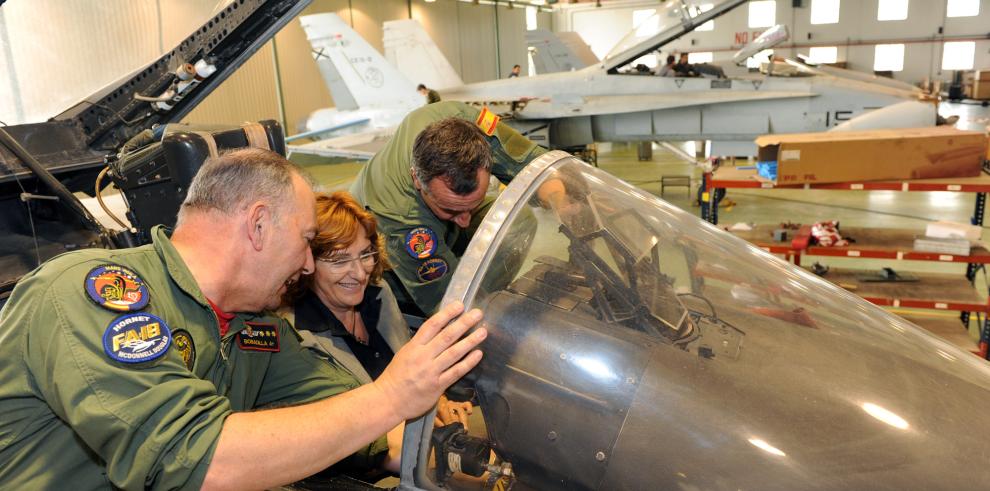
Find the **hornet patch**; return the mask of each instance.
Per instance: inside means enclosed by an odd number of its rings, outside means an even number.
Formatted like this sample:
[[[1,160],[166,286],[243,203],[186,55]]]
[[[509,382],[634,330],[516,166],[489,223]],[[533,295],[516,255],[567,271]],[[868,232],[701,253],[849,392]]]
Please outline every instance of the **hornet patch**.
[[[421,264],[417,271],[417,275],[421,282],[426,283],[443,277],[448,271],[449,267],[447,262],[441,258],[432,258]]]
[[[171,333],[169,328],[163,320],[155,315],[144,313],[133,313],[119,316],[110,323],[103,335],[103,345],[106,353],[111,359],[125,363],[142,363],[157,359],[165,354],[171,343]]]
[[[279,336],[277,327],[273,324],[245,322],[246,327],[237,333],[236,337],[237,345],[241,350],[256,351],[276,352],[280,351]]]
[[[431,257],[436,251],[438,246],[437,235],[433,230],[427,227],[418,227],[411,230],[406,234],[405,241],[406,250],[413,259],[425,259]]]
[[[127,312],[140,310],[147,306],[150,300],[150,295],[147,287],[142,279],[133,271],[125,267],[114,264],[105,264],[89,271],[85,278],[85,290],[90,299],[99,305],[110,310]]]

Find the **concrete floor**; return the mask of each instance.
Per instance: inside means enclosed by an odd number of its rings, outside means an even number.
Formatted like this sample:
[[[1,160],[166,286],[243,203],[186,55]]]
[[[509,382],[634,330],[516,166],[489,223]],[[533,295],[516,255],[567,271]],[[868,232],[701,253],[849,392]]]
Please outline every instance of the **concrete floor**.
[[[720,208],[720,227],[739,222],[770,224],[788,221],[807,224],[827,220],[836,220],[849,227],[894,228],[913,229],[923,234],[926,223],[937,219],[968,223],[974,207],[975,194],[947,192],[917,192],[730,189],[727,195],[736,205]],[[652,161],[638,161],[636,144],[606,143],[598,145],[600,168],[655,195],[660,196],[660,177],[667,175],[692,175],[692,188],[689,195],[684,187],[669,187],[661,198],[696,215],[700,209],[693,204],[696,189],[700,181],[701,170],[658,145],[654,145]],[[861,269],[878,269],[885,266],[904,271],[937,272],[964,275],[965,265],[932,262],[806,257],[803,264],[807,266],[816,261],[831,266]],[[328,190],[347,189],[362,164],[350,162],[329,164],[324,161],[298,156],[293,159],[306,166]],[[959,129],[986,130],[990,121],[990,108],[974,105],[942,103],[939,110],[943,116],[960,115]],[[899,310],[921,325],[926,318],[944,324],[959,316],[954,312],[918,311]],[[969,337],[951,332],[950,340],[968,349],[974,349],[979,330],[975,319],[970,322]],[[986,275],[979,274],[976,287],[987,294]]]

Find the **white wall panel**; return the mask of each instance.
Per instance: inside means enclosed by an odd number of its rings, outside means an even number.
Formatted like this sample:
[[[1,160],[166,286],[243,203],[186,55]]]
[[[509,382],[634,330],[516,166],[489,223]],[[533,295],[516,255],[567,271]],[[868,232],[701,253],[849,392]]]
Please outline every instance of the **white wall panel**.
[[[150,62],[182,40],[214,12],[219,2],[212,0],[23,0],[6,2],[0,12],[0,120],[9,124],[43,121],[90,94]],[[426,3],[419,0],[315,0],[303,13],[336,12],[374,47],[382,51],[382,22],[411,16],[421,22],[465,82],[483,81],[506,75],[514,63],[526,67],[525,9],[499,7],[496,20],[496,7],[448,0]],[[276,93],[273,49],[270,42],[190,113],[185,121],[237,124],[245,120],[277,118],[279,99]],[[287,127],[290,134],[298,131],[298,125],[314,110],[333,105],[331,97],[310,55],[311,49],[297,20],[293,20],[275,37]],[[540,27],[551,27],[553,20],[551,14],[539,14]],[[38,29],[38,19],[45,19],[45,29]]]
[[[901,21],[876,21],[878,0],[841,0],[839,24],[810,25],[811,0],[804,0],[804,7],[793,8],[791,0],[777,0],[776,22],[788,25],[792,40],[776,50],[777,54],[788,56],[807,53],[811,46],[838,46],[839,61],[847,61],[849,68],[872,73],[874,44],[903,42],[906,46],[904,70],[895,74],[895,78],[913,83],[919,82],[927,78],[949,80],[952,73],[941,73],[941,45],[944,40],[972,40],[977,42],[974,68],[990,69],[990,41],[985,38],[990,22],[990,0],[981,0],[980,15],[972,17],[945,18],[945,0],[910,0],[908,18]],[[610,44],[632,29],[632,11],[640,9],[657,7],[657,2],[631,0],[611,2],[598,9],[591,4],[562,5],[554,14],[554,31],[578,31],[589,43]],[[761,30],[747,27],[747,9],[745,4],[715,20],[715,30],[708,32],[693,32],[671,45],[667,51],[713,51],[715,61],[727,62],[742,43],[737,42],[737,33],[750,39]],[[714,0],[687,0],[689,4],[718,3]]]

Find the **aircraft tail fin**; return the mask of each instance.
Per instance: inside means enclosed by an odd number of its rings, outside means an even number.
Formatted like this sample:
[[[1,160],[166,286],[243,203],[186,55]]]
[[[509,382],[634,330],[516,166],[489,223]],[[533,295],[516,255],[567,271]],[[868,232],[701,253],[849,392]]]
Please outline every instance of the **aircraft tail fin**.
[[[442,90],[462,86],[463,82],[437,46],[418,22],[411,19],[384,22],[384,42],[386,58],[414,83],[421,83],[432,89]]]
[[[532,55],[537,74],[577,70],[598,63],[598,59],[577,32],[563,32],[555,34],[545,29],[537,29],[526,32],[526,41]]]
[[[323,13],[299,17],[312,48],[312,54],[339,110],[354,110],[362,108],[389,107],[399,105],[422,104],[422,96],[417,93],[414,85],[388,62],[335,13]]]

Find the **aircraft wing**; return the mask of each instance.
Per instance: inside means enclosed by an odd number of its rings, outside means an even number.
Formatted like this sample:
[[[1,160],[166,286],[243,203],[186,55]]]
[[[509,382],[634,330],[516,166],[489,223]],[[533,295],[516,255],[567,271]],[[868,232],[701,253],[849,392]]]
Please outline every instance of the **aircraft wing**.
[[[389,140],[394,133],[395,127],[341,136],[298,145],[287,145],[288,154],[297,153],[327,157],[345,158],[359,160],[370,160]]]
[[[470,103],[482,103],[501,107],[508,104],[515,105],[515,117],[522,119],[550,119],[564,117],[600,115],[659,110],[744,101],[766,100],[816,97],[818,93],[801,91],[685,91],[674,93],[594,96],[560,96],[517,101],[486,100],[476,97],[459,97],[453,94],[445,98]]]

